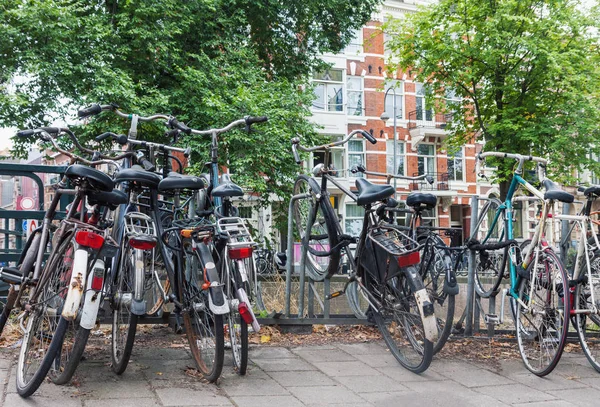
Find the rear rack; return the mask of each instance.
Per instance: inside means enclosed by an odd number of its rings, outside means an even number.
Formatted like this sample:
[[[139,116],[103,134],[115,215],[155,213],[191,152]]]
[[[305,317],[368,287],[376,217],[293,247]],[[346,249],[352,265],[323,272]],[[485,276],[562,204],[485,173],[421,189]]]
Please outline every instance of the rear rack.
[[[238,217],[229,217],[225,218],[220,218],[217,222],[217,231],[222,235],[226,235],[228,239],[228,247],[246,247],[250,246],[255,247],[257,246],[245,225],[243,219]]]

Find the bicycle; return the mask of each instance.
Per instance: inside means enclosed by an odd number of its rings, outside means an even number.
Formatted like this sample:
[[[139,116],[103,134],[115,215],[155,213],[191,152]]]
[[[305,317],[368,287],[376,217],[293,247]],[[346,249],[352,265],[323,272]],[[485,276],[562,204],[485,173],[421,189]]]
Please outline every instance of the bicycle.
[[[508,158],[518,161],[504,204],[495,198],[487,202],[477,219],[475,227],[467,245],[485,258],[485,252],[502,250],[503,254],[500,266],[494,265],[489,268],[475,267],[475,288],[482,297],[489,296],[498,290],[508,264],[510,288],[502,290],[502,303],[499,318],[493,314],[486,317],[488,321],[504,322],[504,299],[509,295],[513,315],[516,323],[516,333],[520,354],[527,369],[539,376],[547,375],[554,369],[561,357],[567,337],[569,322],[567,315],[571,306],[568,291],[569,280],[565,267],[544,237],[549,222],[548,217],[556,201],[571,203],[574,199],[573,195],[563,191],[551,181],[545,178],[544,169],[548,161],[544,158],[497,152],[486,152],[478,155],[478,162],[488,157]],[[513,235],[513,219],[512,204],[514,196],[519,187],[523,187],[539,200],[542,206],[541,215],[531,243],[523,255]],[[537,162],[540,179],[545,189],[544,194],[522,178],[525,161]],[[491,286],[483,286],[487,278],[492,280]]]
[[[111,246],[106,231],[85,221],[85,200],[108,206],[107,200],[120,199],[113,191],[113,180],[100,171],[78,164],[70,164],[45,215],[42,227],[35,230],[28,240],[20,269],[5,267],[0,271],[0,279],[20,288],[12,290],[8,312],[16,306],[23,310],[19,319],[24,334],[18,359],[16,381],[17,392],[23,397],[28,397],[36,391],[50,370],[54,370],[59,375],[64,360],[61,356],[64,339],[69,324],[74,323],[81,307],[81,323],[87,326],[90,322],[86,315],[99,304],[86,298],[82,304],[84,289],[100,291],[104,274],[89,271],[99,267],[98,259],[102,250]],[[52,135],[67,134],[80,147],[73,133],[67,128],[46,127],[33,130],[26,130],[16,133],[21,137],[36,136],[58,148]],[[60,198],[65,195],[75,196],[66,216],[57,227],[52,224],[56,214]],[[64,150],[73,162],[77,161],[90,165],[109,163],[105,160],[89,161]],[[52,252],[44,264],[43,258],[46,245],[52,241]],[[76,188],[72,189],[65,188],[67,179]],[[23,304],[18,303],[23,296],[28,297]]]
[[[391,185],[375,185],[363,178],[356,179],[357,194],[353,193],[329,176],[329,167],[326,163],[317,165],[313,170],[314,176],[321,176],[321,185],[313,178],[301,174],[295,182],[294,195],[304,194],[306,206],[294,205],[296,224],[302,240],[302,256],[314,256],[309,262],[321,279],[336,272],[342,249],[346,251],[351,272],[344,288],[324,297],[328,300],[343,295],[353,281],[369,303],[368,316],[375,322],[391,352],[401,365],[414,373],[421,373],[429,367],[433,354],[433,344],[437,339],[437,327],[433,306],[418,270],[420,245],[389,223],[385,213],[398,205],[391,197],[395,193]],[[356,256],[346,248],[355,239],[341,233],[341,226],[332,208],[327,187],[328,180],[332,182],[349,197],[365,209],[362,230],[357,241]],[[301,146],[298,138],[292,139],[292,150],[296,163],[302,163],[297,149],[310,152],[344,144],[356,134],[360,134],[374,145],[377,141],[368,133],[362,130],[355,130],[342,140],[327,145],[308,148]],[[326,238],[328,242],[326,250],[318,251],[311,247],[315,241],[324,248],[322,242]],[[327,258],[327,267],[319,267],[318,257]]]

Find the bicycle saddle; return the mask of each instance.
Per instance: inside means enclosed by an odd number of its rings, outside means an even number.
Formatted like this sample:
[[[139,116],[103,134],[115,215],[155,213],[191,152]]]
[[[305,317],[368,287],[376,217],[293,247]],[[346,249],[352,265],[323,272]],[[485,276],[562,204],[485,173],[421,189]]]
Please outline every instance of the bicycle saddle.
[[[93,189],[104,191],[112,191],[114,184],[113,180],[107,175],[100,171],[93,168],[77,164],[74,164],[69,166],[65,172],[66,175],[74,185],[79,186],[83,185],[86,182]]]
[[[96,192],[92,192],[87,195],[89,204],[96,205],[106,206],[114,210],[118,205],[128,203],[128,197],[124,192],[114,189],[110,192],[102,191]]]
[[[592,186],[587,188],[583,190],[583,194],[586,196],[597,195],[595,196],[600,196],[600,185],[594,185]]]
[[[390,185],[375,185],[363,178],[358,178],[355,183],[358,190],[357,195],[357,205],[366,205],[389,197],[394,194],[394,188]]]
[[[116,176],[115,179],[116,182],[123,182],[127,181],[135,183],[141,186],[149,187],[154,189],[157,188],[161,180],[160,176],[154,173],[144,170],[140,165],[134,165],[130,168],[121,170]]]
[[[557,185],[552,181],[546,178],[542,183],[542,184],[546,190],[544,195],[544,199],[551,200],[557,200],[561,202],[568,203],[572,203],[574,200],[574,196],[568,192],[564,191]]]
[[[243,196],[244,194],[242,188],[232,182],[229,174],[222,174],[220,180],[220,185],[213,189],[211,195],[215,197],[226,197]]]
[[[429,208],[434,207],[437,203],[437,198],[433,194],[425,193],[411,193],[406,200],[406,205],[415,208],[420,207],[422,204]]]
[[[204,188],[205,184],[201,177],[195,176],[184,175],[176,172],[170,172],[168,176],[161,181],[158,186],[158,190],[161,192],[170,192],[176,190],[188,189],[191,190],[198,190]]]

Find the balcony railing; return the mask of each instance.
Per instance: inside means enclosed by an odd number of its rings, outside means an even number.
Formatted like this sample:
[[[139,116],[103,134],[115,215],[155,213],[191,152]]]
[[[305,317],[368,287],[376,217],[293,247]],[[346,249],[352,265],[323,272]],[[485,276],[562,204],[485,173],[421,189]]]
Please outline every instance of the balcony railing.
[[[454,181],[450,179],[448,172],[437,172],[428,174],[433,178],[433,184],[430,184],[427,180],[413,181],[410,185],[410,191],[447,191],[451,190],[449,183]],[[413,173],[413,176],[417,176],[421,174],[418,173]]]
[[[424,110],[416,110],[408,113],[408,128],[413,129],[421,127],[428,128],[434,128],[443,129],[446,127],[447,123],[451,121],[452,117],[452,113],[444,114],[435,114],[430,110],[422,111]]]

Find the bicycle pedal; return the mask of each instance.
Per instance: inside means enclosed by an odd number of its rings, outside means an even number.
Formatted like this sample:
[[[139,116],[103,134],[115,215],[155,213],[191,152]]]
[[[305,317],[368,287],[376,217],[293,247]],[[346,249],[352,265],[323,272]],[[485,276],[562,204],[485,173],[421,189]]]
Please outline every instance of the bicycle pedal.
[[[345,292],[343,291],[335,291],[337,292],[330,293],[330,294],[325,296],[325,299],[328,300],[339,297],[340,296],[345,294]]]
[[[8,284],[19,285],[23,283],[23,277],[21,273],[17,268],[13,267],[2,267],[0,270],[0,280]]]
[[[485,314],[484,319],[485,323],[488,324],[498,324],[499,322],[499,316],[495,314]]]

